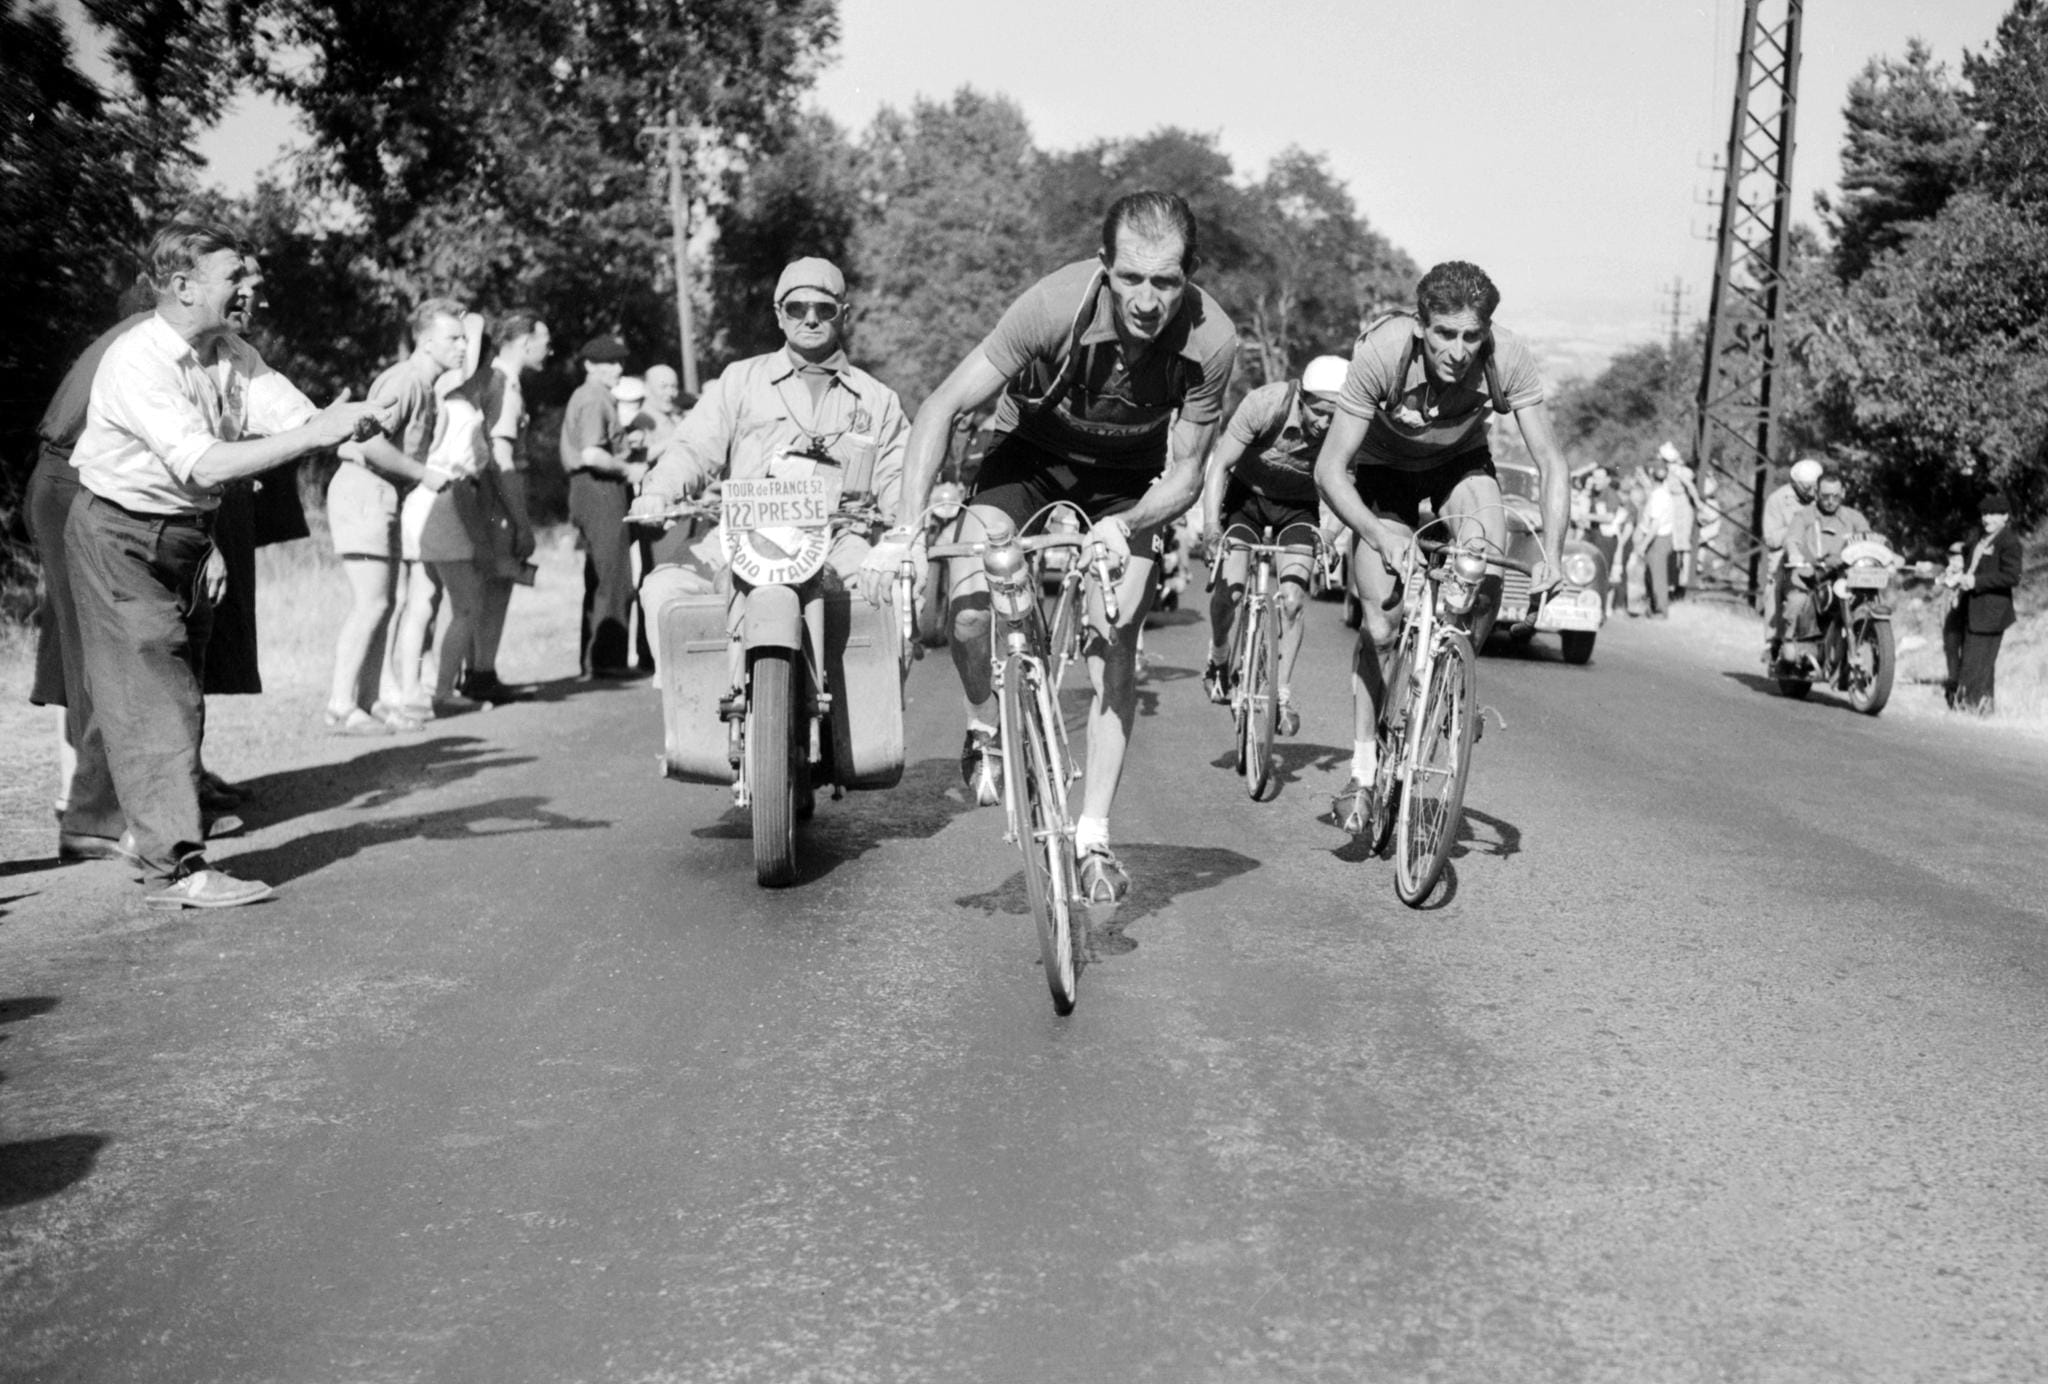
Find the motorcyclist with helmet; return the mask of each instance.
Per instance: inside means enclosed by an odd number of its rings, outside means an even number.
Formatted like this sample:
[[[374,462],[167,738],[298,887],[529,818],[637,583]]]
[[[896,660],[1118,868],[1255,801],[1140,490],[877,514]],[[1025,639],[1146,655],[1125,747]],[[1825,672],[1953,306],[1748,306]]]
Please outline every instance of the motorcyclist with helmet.
[[[1768,600],[1766,666],[1776,664],[1784,637],[1784,556],[1787,539],[1794,520],[1813,511],[1817,488],[1825,468],[1820,461],[1808,457],[1793,464],[1788,481],[1775,489],[1766,499],[1762,517],[1762,535],[1765,554],[1763,581]]]
[[[1795,509],[1785,534],[1782,569],[1782,617],[1786,634],[1780,651],[1784,663],[1813,662],[1818,634],[1815,616],[1815,592],[1843,566],[1843,550],[1848,544],[1871,533],[1869,522],[1861,512],[1844,504],[1846,486],[1840,474],[1824,473],[1815,484],[1813,506]]]
[[[1276,563],[1281,630],[1277,730],[1286,736],[1298,733],[1300,718],[1292,697],[1291,678],[1302,640],[1302,615],[1321,522],[1314,475],[1315,461],[1334,414],[1349,363],[1343,356],[1323,355],[1311,361],[1298,381],[1275,381],[1253,390],[1238,406],[1211,453],[1206,471],[1202,503],[1204,543],[1214,563],[1227,536],[1257,544],[1268,530],[1287,551]],[[1212,701],[1226,705],[1231,697],[1229,652],[1237,636],[1234,617],[1249,575],[1250,555],[1241,548],[1222,557],[1222,579],[1213,585],[1210,611],[1211,647],[1203,681]]]

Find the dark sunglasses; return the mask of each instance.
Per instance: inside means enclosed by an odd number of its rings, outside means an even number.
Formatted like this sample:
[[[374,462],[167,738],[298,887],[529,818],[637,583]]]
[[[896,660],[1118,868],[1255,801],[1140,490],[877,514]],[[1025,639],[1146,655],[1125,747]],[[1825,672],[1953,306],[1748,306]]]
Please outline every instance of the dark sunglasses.
[[[782,314],[792,321],[815,321],[830,324],[838,319],[842,311],[841,304],[811,300],[799,302],[786,301],[779,307]]]

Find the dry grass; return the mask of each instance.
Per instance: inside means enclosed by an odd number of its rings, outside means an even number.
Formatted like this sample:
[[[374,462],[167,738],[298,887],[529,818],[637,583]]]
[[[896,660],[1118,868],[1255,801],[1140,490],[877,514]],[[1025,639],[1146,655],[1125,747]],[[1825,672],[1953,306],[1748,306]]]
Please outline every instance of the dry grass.
[[[258,625],[264,696],[210,698],[208,705],[208,766],[234,780],[331,759],[339,751],[361,747],[324,736],[320,723],[336,634],[349,604],[346,583],[323,535],[265,549],[258,553]],[[34,663],[34,630],[0,620],[0,806],[0,860],[47,857],[54,845],[50,806],[56,787],[56,712],[27,704]],[[508,682],[555,680],[575,676],[582,576],[573,531],[563,526],[544,534],[535,559],[542,570],[534,587],[516,590],[498,669]]]

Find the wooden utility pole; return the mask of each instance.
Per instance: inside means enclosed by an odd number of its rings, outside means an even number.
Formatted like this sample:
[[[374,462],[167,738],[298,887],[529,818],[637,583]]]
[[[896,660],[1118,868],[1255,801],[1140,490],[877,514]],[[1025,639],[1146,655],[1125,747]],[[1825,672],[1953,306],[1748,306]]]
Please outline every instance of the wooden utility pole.
[[[689,200],[686,193],[683,166],[683,130],[672,111],[666,124],[646,128],[640,133],[643,139],[661,138],[664,142],[668,200],[672,232],[672,262],[677,304],[683,387],[693,397],[700,392],[687,259]]]

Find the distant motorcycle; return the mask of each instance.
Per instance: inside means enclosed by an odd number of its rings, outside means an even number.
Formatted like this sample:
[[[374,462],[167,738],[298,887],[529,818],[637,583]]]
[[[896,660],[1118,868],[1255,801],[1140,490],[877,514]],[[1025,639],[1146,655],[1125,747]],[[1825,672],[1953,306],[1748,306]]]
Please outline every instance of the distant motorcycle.
[[[1783,696],[1805,698],[1816,682],[1843,692],[1853,709],[1873,717],[1883,709],[1891,693],[1897,664],[1889,596],[1901,561],[1881,538],[1865,538],[1846,544],[1839,559],[1822,567],[1794,569],[1814,574],[1810,636],[1787,639],[1769,672]]]

